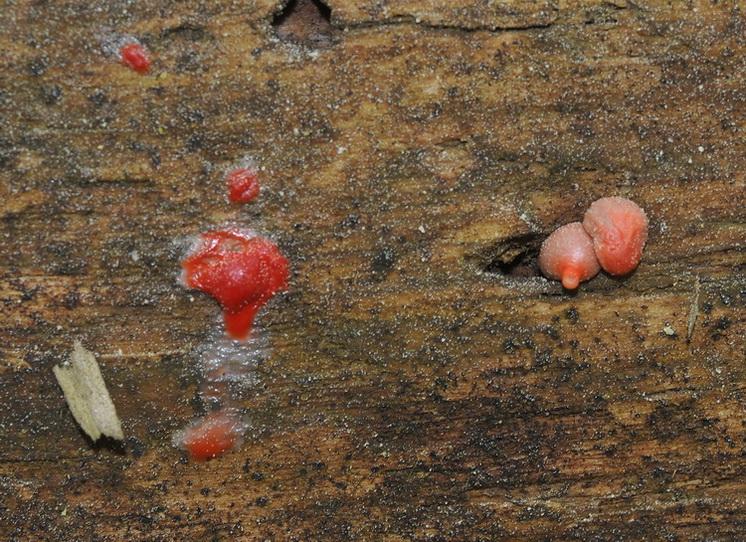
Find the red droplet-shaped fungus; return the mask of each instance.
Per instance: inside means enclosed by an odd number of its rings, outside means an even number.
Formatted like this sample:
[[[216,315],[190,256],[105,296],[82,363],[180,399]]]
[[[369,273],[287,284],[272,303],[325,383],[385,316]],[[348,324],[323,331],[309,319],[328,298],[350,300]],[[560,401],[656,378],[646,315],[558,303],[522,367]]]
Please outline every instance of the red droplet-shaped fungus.
[[[245,203],[255,198],[260,193],[260,186],[256,169],[251,166],[231,171],[227,174],[226,179],[228,186],[228,198],[233,203]]]
[[[200,290],[214,297],[223,308],[225,326],[228,335],[236,339],[245,339],[248,335],[257,311],[278,292],[286,289],[289,270],[289,263],[274,243],[239,228],[227,228],[206,233],[200,236],[197,246],[182,262],[183,273],[182,281],[187,287]]]
[[[539,265],[542,272],[548,278],[562,281],[563,287],[572,290],[578,287],[579,282],[591,279],[600,271],[600,266],[595,254],[591,238],[578,221],[563,226],[554,231],[544,242],[541,247],[539,257]]]
[[[219,456],[241,444],[243,432],[248,428],[235,410],[226,409],[209,414],[188,425],[177,433],[174,438],[175,444],[183,448],[189,452],[190,459],[197,461],[204,461]]]
[[[151,63],[150,57],[144,47],[138,43],[127,43],[121,47],[119,54],[122,63],[131,69],[141,74],[145,74],[149,71]]]
[[[643,249],[647,239],[648,220],[644,211],[636,204],[630,200],[620,197],[605,197],[594,202],[587,210],[582,225],[592,239],[595,253],[603,269],[613,275],[623,275],[629,273],[637,267],[641,259]]]

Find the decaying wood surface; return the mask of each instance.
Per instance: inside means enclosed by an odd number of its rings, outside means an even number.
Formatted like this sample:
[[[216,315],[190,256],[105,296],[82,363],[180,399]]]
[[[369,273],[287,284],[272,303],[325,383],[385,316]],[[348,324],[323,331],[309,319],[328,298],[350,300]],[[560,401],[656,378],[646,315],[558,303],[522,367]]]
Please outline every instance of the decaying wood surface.
[[[745,390],[746,280],[746,18],[737,2],[553,1],[328,0],[326,8],[284,6],[282,0],[169,2],[15,0],[0,9],[0,366],[0,537],[4,540],[741,540],[746,530]],[[177,285],[178,264],[192,235],[226,222],[252,228],[274,238],[293,263],[291,290],[268,305],[258,319],[272,349],[241,405],[251,412],[253,428],[242,448],[207,463],[191,463],[171,443],[171,434],[202,412],[196,354],[218,326],[219,308],[210,298]],[[536,274],[539,243],[557,226],[580,218],[590,202],[605,194],[629,196],[645,208],[653,225],[642,266],[629,278],[598,277],[571,295]],[[128,438],[122,447],[87,442],[67,409],[51,368],[68,357],[75,338],[96,353]],[[254,203],[237,207],[226,202],[223,173],[249,156],[262,168],[263,193]],[[154,56],[152,73],[141,76],[103,54],[99,40],[117,33],[136,36]]]

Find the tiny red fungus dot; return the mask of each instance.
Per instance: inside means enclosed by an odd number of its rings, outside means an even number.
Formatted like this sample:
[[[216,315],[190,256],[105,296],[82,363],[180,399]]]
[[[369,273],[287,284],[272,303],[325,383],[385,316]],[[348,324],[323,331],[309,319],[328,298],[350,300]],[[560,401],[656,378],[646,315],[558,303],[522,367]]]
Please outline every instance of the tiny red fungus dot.
[[[591,238],[578,221],[563,226],[554,231],[542,244],[539,257],[539,265],[542,272],[548,278],[562,281],[563,287],[571,290],[577,288],[580,282],[593,278],[600,270],[600,266],[593,249],[593,243]]]
[[[195,421],[178,432],[174,437],[174,443],[187,451],[191,459],[197,461],[205,461],[223,454],[241,444],[243,432],[247,429],[247,425],[241,418],[237,411],[232,409],[224,409],[207,415]]]
[[[131,42],[122,46],[119,51],[119,55],[122,63],[131,69],[141,74],[145,74],[149,71],[151,63],[149,55],[143,46],[138,43]]]
[[[637,267],[641,259],[643,249],[647,239],[648,221],[646,214],[638,205],[628,199],[620,197],[605,197],[594,202],[589,208],[584,217],[583,226],[592,239],[595,253],[603,269],[613,275],[623,275],[629,273]]]
[[[226,176],[226,180],[228,185],[228,197],[231,202],[236,203],[245,203],[255,198],[260,193],[260,186],[256,169],[251,166],[230,171]]]
[[[226,332],[234,339],[247,339],[257,311],[278,292],[286,289],[289,270],[289,262],[273,242],[238,228],[212,231],[201,235],[196,247],[181,263],[183,270],[182,281],[187,287],[200,290],[214,297],[222,305]]]

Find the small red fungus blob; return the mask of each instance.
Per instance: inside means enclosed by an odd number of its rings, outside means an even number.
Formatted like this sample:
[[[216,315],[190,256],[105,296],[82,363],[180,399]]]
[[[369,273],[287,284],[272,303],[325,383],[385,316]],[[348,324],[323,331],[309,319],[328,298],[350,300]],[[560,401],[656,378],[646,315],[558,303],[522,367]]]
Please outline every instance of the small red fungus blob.
[[[135,43],[127,43],[121,47],[119,53],[122,63],[133,70],[141,74],[145,74],[149,71],[151,63],[150,57],[142,45]]]
[[[226,177],[228,188],[228,197],[231,202],[236,203],[245,203],[253,199],[259,194],[260,188],[259,181],[257,175],[256,169],[252,167],[248,167],[230,171]]]
[[[236,412],[231,410],[222,410],[205,416],[181,430],[175,437],[175,443],[188,451],[192,460],[203,461],[213,458],[233,449],[241,443],[242,435],[246,428],[246,424],[242,421]]]
[[[201,234],[197,247],[182,262],[184,284],[188,287],[200,290],[214,297],[222,305],[226,331],[231,338],[240,339],[247,338],[257,311],[278,292],[286,289],[289,270],[289,263],[273,242],[237,228],[230,228]]]
[[[600,270],[600,266],[595,254],[591,238],[578,221],[563,226],[554,231],[542,244],[539,257],[539,265],[542,272],[548,278],[562,281],[563,287],[571,290],[577,288],[580,282],[594,277]]]
[[[603,269],[613,275],[623,275],[629,273],[637,267],[641,259],[643,249],[647,239],[648,220],[643,210],[635,203],[625,198],[619,197],[605,197],[594,202],[589,208],[584,217],[583,226],[593,240],[594,249],[597,257]]]

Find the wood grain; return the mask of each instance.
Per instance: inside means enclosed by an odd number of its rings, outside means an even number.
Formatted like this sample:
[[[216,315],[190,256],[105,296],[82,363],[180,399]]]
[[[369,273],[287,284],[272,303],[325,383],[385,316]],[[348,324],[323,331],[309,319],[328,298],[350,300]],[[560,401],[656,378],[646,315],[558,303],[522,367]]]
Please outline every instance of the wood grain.
[[[329,0],[327,13],[288,14],[279,0],[124,3],[111,0],[53,2],[18,0],[0,10],[0,482],[0,535],[5,540],[738,540],[746,531],[745,488],[746,272],[745,110],[746,22],[737,2],[481,2]],[[170,443],[173,432],[202,413],[198,352],[219,324],[219,309],[211,299],[176,284],[180,259],[194,234],[227,223],[252,228],[276,240],[293,264],[291,289],[268,305],[258,318],[272,350],[240,404],[251,412],[253,427],[241,449],[208,463],[192,464]],[[580,218],[590,202],[605,195],[629,196],[646,209],[652,226],[642,265],[630,278],[597,277],[572,295],[539,276],[534,262],[541,242],[557,226]],[[77,337],[96,353],[127,436],[124,448],[87,442],[70,415],[50,368],[67,357]],[[147,46],[155,62],[151,73],[141,77],[102,53],[99,40],[112,33],[131,34]],[[225,196],[223,172],[250,156],[261,166],[262,194],[249,206],[230,205]]]

